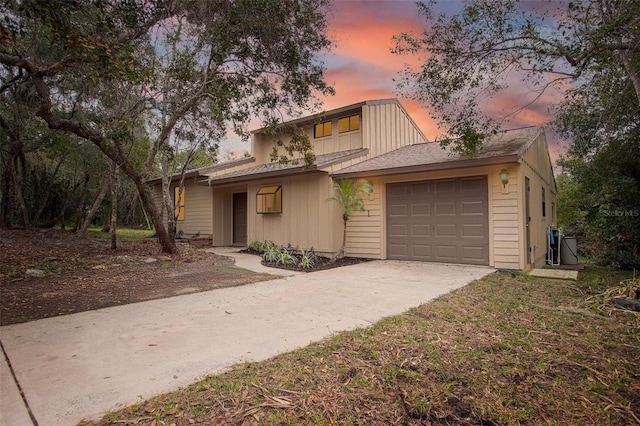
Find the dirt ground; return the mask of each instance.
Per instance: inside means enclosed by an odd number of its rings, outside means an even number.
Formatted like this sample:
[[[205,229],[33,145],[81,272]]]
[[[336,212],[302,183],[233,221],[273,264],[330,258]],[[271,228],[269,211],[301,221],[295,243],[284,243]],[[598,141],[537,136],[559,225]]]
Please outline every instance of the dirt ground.
[[[78,239],[72,232],[49,229],[27,230],[0,230],[0,326],[119,305],[251,283],[271,279],[277,276],[260,274],[232,266],[234,259],[205,252],[201,242],[194,244],[179,243],[179,252],[171,256],[162,253],[159,245],[155,240],[129,241],[118,241],[118,249],[112,250],[108,239],[96,238]]]

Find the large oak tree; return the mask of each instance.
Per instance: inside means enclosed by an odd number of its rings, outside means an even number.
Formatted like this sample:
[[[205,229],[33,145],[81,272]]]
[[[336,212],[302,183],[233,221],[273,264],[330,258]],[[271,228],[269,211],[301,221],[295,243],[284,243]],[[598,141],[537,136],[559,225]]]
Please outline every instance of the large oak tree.
[[[316,92],[331,93],[323,78],[323,67],[316,54],[329,47],[324,14],[328,0],[107,0],[98,2],[87,0],[9,0],[0,5],[0,73],[17,77],[3,80],[2,92],[15,85],[27,85],[39,101],[36,115],[52,129],[72,133],[93,143],[133,181],[152,220],[164,251],[174,252],[175,244],[164,224],[146,180],[159,155],[170,155],[179,149],[179,142],[206,135],[217,143],[229,127],[246,136],[245,124],[256,116],[269,126],[309,108]],[[129,156],[139,138],[135,132],[143,126],[150,141],[145,162],[133,162]]]

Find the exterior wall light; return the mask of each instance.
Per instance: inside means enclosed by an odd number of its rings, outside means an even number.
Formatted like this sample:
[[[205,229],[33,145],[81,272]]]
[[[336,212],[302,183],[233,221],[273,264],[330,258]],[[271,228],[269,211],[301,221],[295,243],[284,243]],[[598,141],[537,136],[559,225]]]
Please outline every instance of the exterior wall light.
[[[364,180],[363,183],[365,191],[369,194],[373,193],[373,184],[372,182],[368,180]]]
[[[504,188],[505,188],[509,181],[509,173],[504,169],[503,169],[499,172],[499,176]]]

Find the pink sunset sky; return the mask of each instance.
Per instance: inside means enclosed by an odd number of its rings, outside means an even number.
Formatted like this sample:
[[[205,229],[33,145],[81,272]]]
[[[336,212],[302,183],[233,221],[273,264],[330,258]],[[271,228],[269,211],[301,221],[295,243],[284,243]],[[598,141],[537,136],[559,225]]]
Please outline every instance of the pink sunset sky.
[[[372,0],[366,1],[334,0],[329,19],[329,35],[337,46],[325,57],[326,81],[334,86],[336,95],[324,99],[324,105],[327,110],[370,99],[397,98],[416,122],[431,142],[441,133],[425,107],[399,94],[394,81],[407,62],[414,67],[420,64],[419,58],[392,54],[393,36],[405,32],[418,34],[424,30],[426,24],[419,12],[415,1],[399,0]],[[489,116],[501,117],[518,107],[523,108],[518,115],[505,124],[505,128],[515,128],[546,123],[553,118],[551,107],[552,95],[545,96],[533,105],[525,106],[534,95],[526,84],[516,80],[509,91],[496,98],[487,106]],[[556,160],[563,148],[558,145],[551,132],[547,131],[552,161]],[[461,2],[443,1],[441,7],[455,10]]]
[[[325,80],[335,88],[335,95],[322,98],[325,111],[367,100],[391,98],[398,98],[429,140],[433,141],[441,132],[425,107],[401,95],[397,90],[395,81],[407,63],[415,67],[420,64],[419,58],[392,54],[393,36],[405,32],[418,34],[424,30],[426,24],[419,12],[415,1],[401,0],[333,0],[328,17],[329,26],[328,35],[336,44],[322,59],[326,67]],[[521,112],[503,125],[505,129],[544,124],[553,118],[551,107],[552,96],[548,95],[531,105],[525,106],[534,95],[526,84],[516,80],[509,91],[494,99],[487,105],[487,113],[494,117],[502,117],[517,108],[522,108]],[[547,138],[553,163],[564,150],[548,128]],[[454,10],[462,4],[458,1],[442,1],[439,7]]]

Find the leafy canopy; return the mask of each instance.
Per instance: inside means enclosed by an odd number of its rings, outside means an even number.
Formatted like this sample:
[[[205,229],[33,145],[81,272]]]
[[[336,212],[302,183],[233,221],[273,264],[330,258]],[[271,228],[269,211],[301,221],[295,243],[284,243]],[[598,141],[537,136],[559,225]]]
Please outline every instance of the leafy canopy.
[[[611,0],[528,2],[509,0],[470,0],[464,2],[461,12],[451,14],[439,13],[437,2],[419,3],[420,11],[426,23],[426,30],[421,34],[402,33],[396,37],[395,53],[419,55],[423,60],[418,69],[407,65],[398,82],[399,88],[413,98],[427,105],[447,135],[442,142],[452,143],[459,152],[472,155],[482,143],[483,136],[496,131],[504,121],[515,115],[523,105],[497,118],[484,113],[497,94],[514,85],[530,87],[532,104],[552,88],[571,98],[578,91],[588,89],[593,81],[605,82],[610,76],[615,78],[610,90],[621,84],[629,86],[631,90],[623,92],[637,111],[640,98],[640,3],[634,0]],[[616,110],[614,104],[605,105],[608,115]]]
[[[362,211],[364,208],[364,203],[362,197],[366,194],[371,193],[372,189],[371,184],[364,180],[359,180],[355,181],[348,179],[341,179],[340,181],[332,183],[332,188],[336,190],[337,192],[336,196],[330,197],[326,200],[337,203],[341,209],[344,221],[346,221],[352,216],[355,211]]]
[[[199,144],[214,152],[230,128],[244,137],[248,136],[246,126],[249,120],[258,117],[267,126],[273,126],[285,116],[294,116],[317,107],[314,95],[334,93],[323,77],[324,67],[317,54],[332,45],[326,35],[325,13],[329,4],[328,0],[53,0],[7,0],[0,5],[0,72],[4,78],[0,93],[9,86],[24,85],[35,94],[38,106],[33,110],[51,129],[72,133],[93,143],[129,176],[138,189],[146,209],[150,212],[159,237],[166,251],[173,251],[145,181],[158,156],[164,164],[185,148],[195,152]],[[141,127],[150,142],[145,162],[133,164],[128,155]]]

